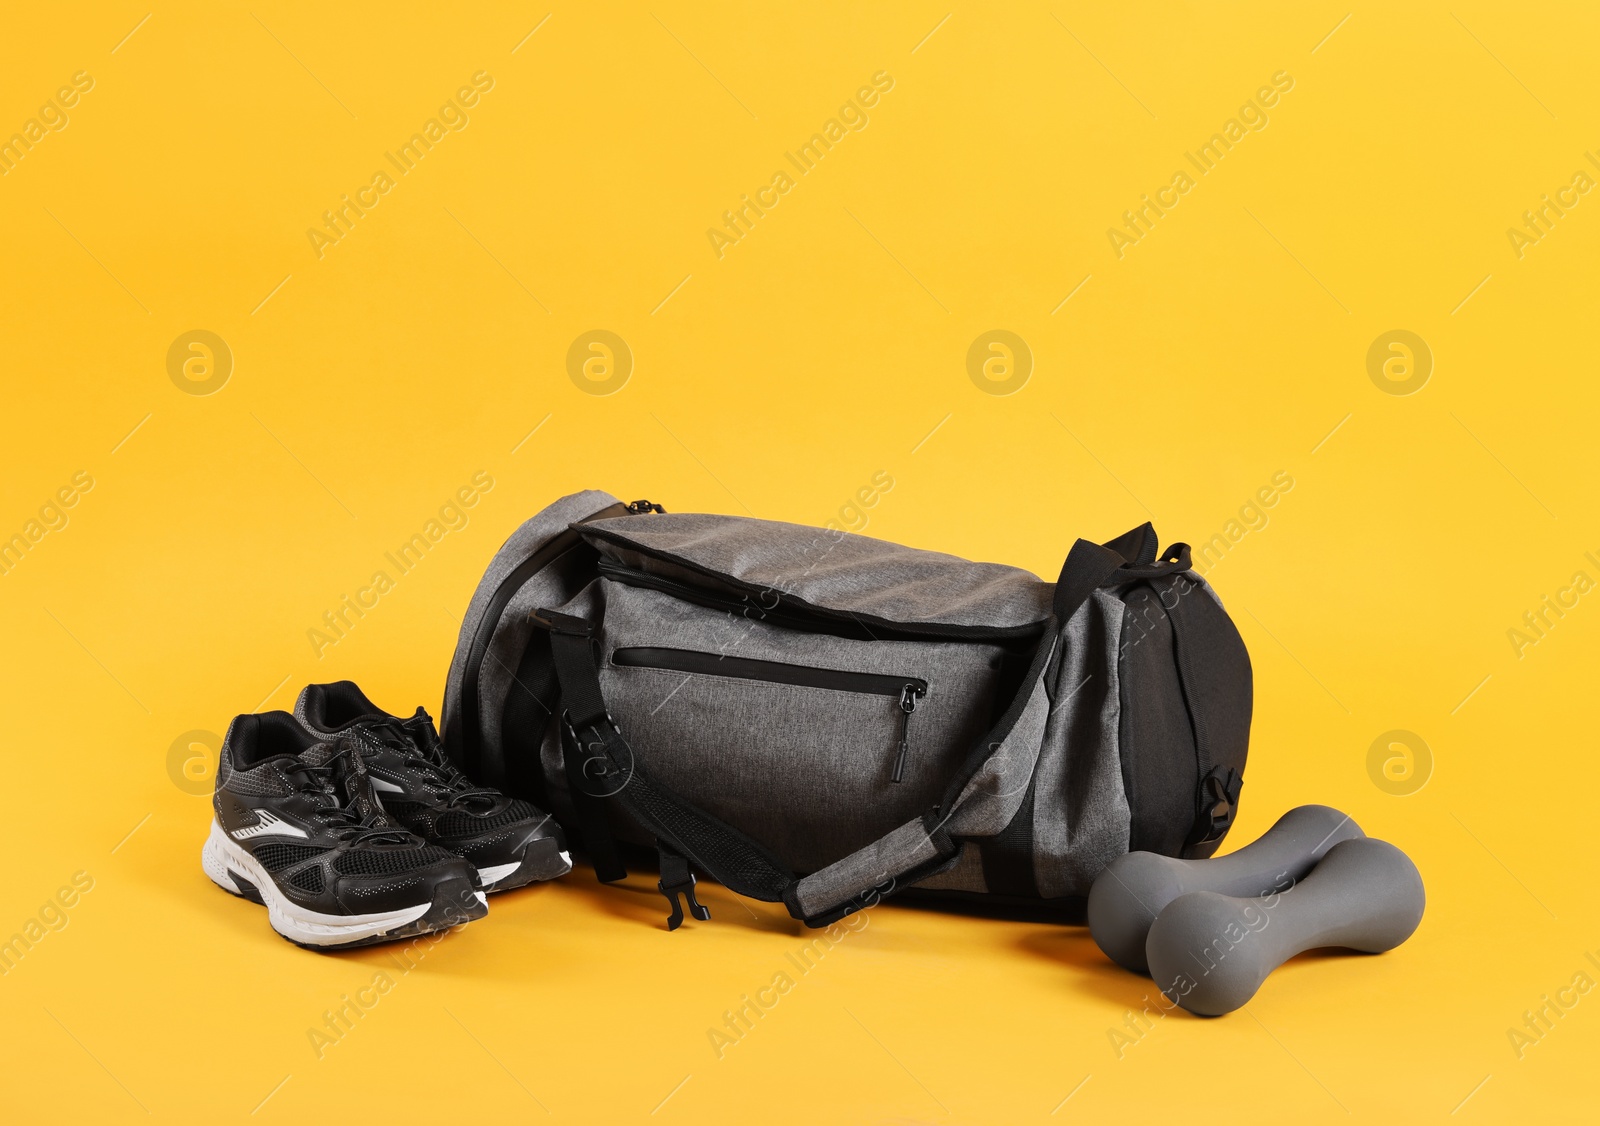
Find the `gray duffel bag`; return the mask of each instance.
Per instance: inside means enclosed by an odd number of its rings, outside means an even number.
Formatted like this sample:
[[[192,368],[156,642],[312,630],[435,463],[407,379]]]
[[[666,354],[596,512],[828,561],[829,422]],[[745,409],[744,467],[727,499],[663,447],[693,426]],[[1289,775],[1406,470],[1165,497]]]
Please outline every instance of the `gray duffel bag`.
[[[708,917],[693,895],[696,870],[744,896],[781,903],[810,926],[824,926],[889,894],[1043,909],[1077,922],[1094,876],[1130,849],[1194,858],[1211,855],[1233,821],[1245,762],[1252,700],[1250,661],[1236,629],[1180,543],[1160,553],[1149,523],[1102,545],[1078,539],[1054,585],[1021,570],[822,529],[734,516],[673,513],[592,490],[561,499],[520,526],[494,557],[468,608],[449,674],[442,716],[446,751],[469,776],[549,810],[607,883],[621,878],[636,847],[656,848],[673,928],[683,919],[679,895],[698,919]]]

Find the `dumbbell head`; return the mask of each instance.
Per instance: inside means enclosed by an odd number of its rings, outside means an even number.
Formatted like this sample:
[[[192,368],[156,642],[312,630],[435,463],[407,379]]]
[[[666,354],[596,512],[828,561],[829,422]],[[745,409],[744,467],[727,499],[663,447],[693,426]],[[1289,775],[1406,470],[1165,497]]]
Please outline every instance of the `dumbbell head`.
[[[1088,924],[1095,941],[1111,960],[1134,972],[1147,973],[1146,939],[1153,921],[1166,905],[1184,893],[1206,890],[1237,896],[1253,896],[1285,888],[1301,877],[1339,841],[1363,836],[1362,831],[1348,816],[1327,806],[1307,805],[1290,810],[1256,841],[1221,859],[1185,861],[1147,852],[1131,852],[1112,862],[1092,884],[1087,907]]]
[[[1168,998],[1195,1014],[1213,1016],[1233,1011],[1250,1000],[1269,973],[1291,957],[1307,949],[1335,946],[1371,953],[1383,952],[1405,941],[1420,923],[1426,899],[1419,873],[1402,851],[1384,841],[1354,838],[1335,845],[1308,876],[1286,892],[1243,898],[1202,891],[1183,894],[1166,906],[1150,929],[1146,952],[1151,975]]]

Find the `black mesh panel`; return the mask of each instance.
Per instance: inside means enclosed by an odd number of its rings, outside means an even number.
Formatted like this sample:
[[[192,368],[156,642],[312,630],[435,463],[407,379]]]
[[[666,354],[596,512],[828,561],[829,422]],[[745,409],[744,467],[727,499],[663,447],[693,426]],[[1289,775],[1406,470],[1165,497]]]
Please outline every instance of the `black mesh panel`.
[[[258,845],[251,851],[254,858],[270,872],[276,872],[320,854],[327,850],[319,847],[302,845],[273,841]]]
[[[410,849],[386,849],[360,848],[342,853],[334,861],[334,869],[342,875],[394,875],[411,872],[442,860],[454,858],[452,853],[434,846]]]
[[[325,883],[323,868],[319,865],[311,865],[294,873],[288,878],[287,882],[299,889],[312,894],[319,893],[324,889]]]
[[[463,810],[450,811],[439,818],[437,828],[438,834],[448,837],[476,835],[502,828],[538,817],[537,812],[528,802],[515,799],[505,810],[485,816],[478,816]]]

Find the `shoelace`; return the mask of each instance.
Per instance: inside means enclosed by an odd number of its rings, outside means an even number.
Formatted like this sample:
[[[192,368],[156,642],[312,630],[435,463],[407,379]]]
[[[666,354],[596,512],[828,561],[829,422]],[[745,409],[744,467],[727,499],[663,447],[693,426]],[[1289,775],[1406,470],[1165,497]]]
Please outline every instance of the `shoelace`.
[[[279,768],[294,784],[298,793],[318,800],[317,815],[337,839],[348,844],[384,843],[395,844],[420,843],[419,839],[406,830],[376,823],[376,813],[363,815],[352,806],[343,803],[335,785],[335,764],[351,750],[345,745],[323,764],[312,764],[296,758],[285,758],[278,763]]]
[[[494,789],[475,785],[447,758],[433,721],[424,708],[419,707],[413,716],[404,720],[393,717],[376,717],[356,724],[359,729],[405,756],[405,764],[445,791],[443,798],[445,806],[453,808],[473,805],[488,806],[500,801],[501,795]]]

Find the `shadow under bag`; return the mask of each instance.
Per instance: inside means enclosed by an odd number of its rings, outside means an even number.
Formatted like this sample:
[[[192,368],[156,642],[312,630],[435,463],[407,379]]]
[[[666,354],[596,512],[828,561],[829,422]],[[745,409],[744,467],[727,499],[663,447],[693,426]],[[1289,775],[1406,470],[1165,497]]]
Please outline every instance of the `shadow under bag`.
[[[1053,585],[1026,571],[821,529],[734,516],[678,514],[590,490],[561,499],[522,525],[497,553],[468,608],[449,674],[442,716],[447,752],[469,776],[550,810],[608,883],[625,875],[621,857],[632,846],[656,846],[673,928],[681,921],[680,892],[696,917],[707,917],[692,894],[696,869],[746,897],[784,903],[794,917],[819,927],[908,888],[923,897],[1045,907],[1064,921],[1081,921],[1090,883],[1111,860],[1133,849],[1185,857],[1209,857],[1235,819],[1253,704],[1250,662],[1238,632],[1180,543],[1160,553],[1149,523],[1102,545],[1078,539]]]

